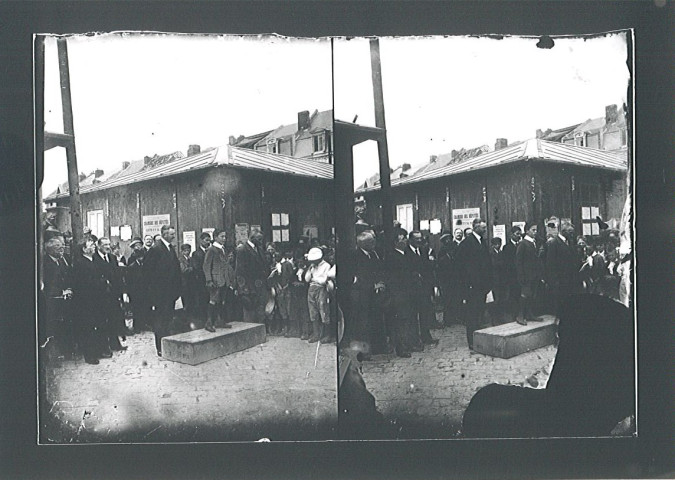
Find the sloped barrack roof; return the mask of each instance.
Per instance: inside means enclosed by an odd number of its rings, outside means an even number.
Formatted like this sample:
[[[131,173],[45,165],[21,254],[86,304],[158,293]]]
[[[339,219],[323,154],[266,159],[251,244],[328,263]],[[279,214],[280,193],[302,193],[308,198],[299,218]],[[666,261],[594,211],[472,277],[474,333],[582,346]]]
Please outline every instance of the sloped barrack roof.
[[[532,161],[556,163],[597,168],[620,172],[627,170],[627,150],[613,151],[608,151],[553,142],[537,139],[531,139],[516,145],[508,147],[471,158],[462,162],[450,164],[440,168],[392,181],[392,187],[489,168],[521,161]],[[380,189],[379,185],[359,190],[359,193]]]
[[[118,177],[93,185],[83,186],[80,190],[81,194],[102,190],[135,183],[159,179],[173,176],[188,172],[222,165],[226,165],[237,168],[266,171],[271,173],[286,174],[329,180],[333,178],[333,168],[332,164],[320,163],[315,161],[290,157],[283,155],[259,152],[253,150],[229,146],[225,146],[213,149],[149,169]],[[68,196],[68,191],[47,197],[44,201],[50,201]]]

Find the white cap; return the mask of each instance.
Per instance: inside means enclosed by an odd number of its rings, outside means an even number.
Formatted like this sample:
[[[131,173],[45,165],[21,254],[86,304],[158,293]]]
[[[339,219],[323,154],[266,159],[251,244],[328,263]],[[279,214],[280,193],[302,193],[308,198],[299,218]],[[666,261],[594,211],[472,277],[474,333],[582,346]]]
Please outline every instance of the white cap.
[[[309,261],[314,261],[322,259],[323,255],[323,253],[321,249],[316,247],[310,249],[308,253],[307,258]]]

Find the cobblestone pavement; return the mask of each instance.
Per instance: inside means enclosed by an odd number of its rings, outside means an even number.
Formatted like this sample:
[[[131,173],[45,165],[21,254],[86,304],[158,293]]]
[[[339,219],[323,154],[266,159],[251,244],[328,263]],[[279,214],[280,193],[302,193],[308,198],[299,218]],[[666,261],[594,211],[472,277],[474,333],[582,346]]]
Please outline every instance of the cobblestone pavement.
[[[491,383],[519,385],[532,388],[544,388],[556,353],[555,346],[548,346],[507,359],[503,359],[470,352],[467,345],[464,325],[452,325],[440,330],[433,330],[431,335],[440,340],[437,346],[426,347],[424,352],[412,353],[412,358],[400,358],[393,355],[380,355],[363,364],[363,376],[368,390],[374,395],[378,409],[392,425],[397,432],[397,438],[448,438],[460,436],[462,416],[473,395],[481,388]]]
[[[231,441],[268,439],[273,440],[305,440],[333,438],[337,419],[336,390],[336,348],[334,344],[321,346],[316,369],[314,367],[316,345],[295,338],[269,337],[264,344],[195,366],[176,363],[156,357],[152,332],[142,332],[127,338],[128,351],[114,353],[113,359],[103,359],[99,365],[90,365],[81,360],[52,360],[45,368],[46,400],[41,418],[41,439],[42,443],[98,442]]]

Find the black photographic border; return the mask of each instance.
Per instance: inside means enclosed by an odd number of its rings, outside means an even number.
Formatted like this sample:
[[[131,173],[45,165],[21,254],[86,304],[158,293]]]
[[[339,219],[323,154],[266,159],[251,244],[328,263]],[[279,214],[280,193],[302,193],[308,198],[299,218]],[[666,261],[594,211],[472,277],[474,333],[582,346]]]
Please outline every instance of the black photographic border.
[[[675,42],[675,16],[672,2],[658,1],[636,2],[578,1],[546,2],[442,2],[205,2],[5,2],[0,5],[0,50],[2,61],[0,90],[0,228],[3,249],[0,255],[0,393],[3,416],[0,422],[0,476],[7,478],[382,478],[508,478],[671,477],[673,469],[673,366],[672,277],[673,148],[674,114],[673,109]],[[635,28],[635,125],[636,153],[635,216],[637,265],[639,434],[638,438],[365,442],[339,442],[246,444],[37,446],[34,322],[35,314],[34,256],[35,208],[33,149],[33,33],[82,33],[95,31],[142,30],[194,33],[277,33],[290,36],[439,35],[488,34],[565,35],[597,33]]]

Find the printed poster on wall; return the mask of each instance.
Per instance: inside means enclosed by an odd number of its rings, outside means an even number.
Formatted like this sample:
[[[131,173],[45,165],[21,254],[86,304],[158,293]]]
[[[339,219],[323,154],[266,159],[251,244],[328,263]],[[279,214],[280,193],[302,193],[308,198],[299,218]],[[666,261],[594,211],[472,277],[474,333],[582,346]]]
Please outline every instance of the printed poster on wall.
[[[249,224],[245,223],[239,223],[235,225],[235,244],[242,244],[247,242],[249,237]]]
[[[304,225],[303,228],[304,235],[310,238],[310,240],[314,238],[318,238],[318,227],[313,225]],[[283,241],[287,241],[289,240],[285,240]]]
[[[500,238],[502,241],[501,245],[504,246],[506,242],[506,225],[502,224],[500,225],[494,225],[493,228],[493,233],[492,238]]]
[[[183,237],[183,244],[187,244],[191,245],[192,249],[191,251],[194,252],[196,249],[196,238],[195,231],[184,231],[182,235]]]
[[[110,237],[120,237],[120,227],[118,226],[111,226],[110,229]]]
[[[480,217],[480,208],[467,208],[463,209],[452,209],[452,225],[453,229],[458,228],[464,229],[472,227],[472,223],[474,219]]]
[[[428,231],[430,228],[430,224],[429,220],[420,220],[420,230],[423,231]]]
[[[154,236],[161,233],[161,226],[170,224],[170,214],[163,214],[161,215],[144,215],[142,218],[142,226],[143,236],[149,235]]]

